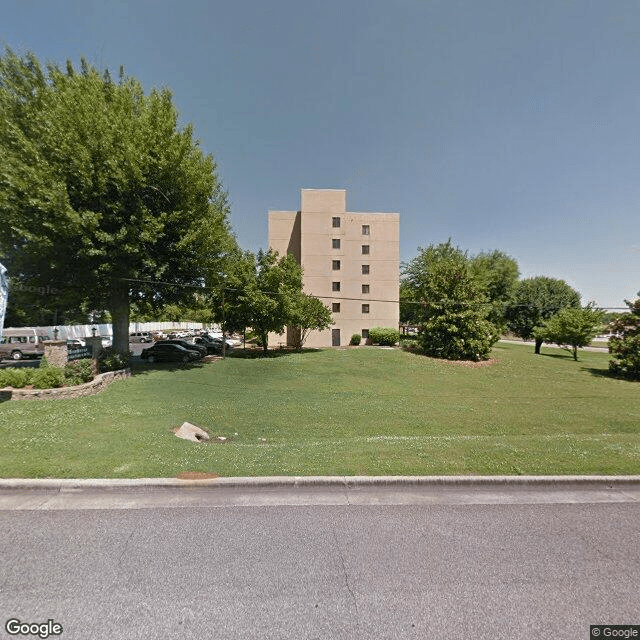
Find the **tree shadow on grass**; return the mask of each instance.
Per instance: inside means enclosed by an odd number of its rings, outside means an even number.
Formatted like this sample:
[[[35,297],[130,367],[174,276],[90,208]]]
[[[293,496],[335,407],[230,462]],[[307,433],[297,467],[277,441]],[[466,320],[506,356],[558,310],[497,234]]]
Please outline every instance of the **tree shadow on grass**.
[[[141,359],[135,358],[129,365],[132,376],[140,376],[147,375],[154,371],[168,371],[175,372],[196,369],[200,369],[216,363],[198,361],[186,363],[176,362],[156,362],[152,364],[148,363]],[[289,357],[296,354],[301,354],[320,353],[321,349],[303,348],[302,350],[286,349],[275,349],[267,351],[266,353],[261,350],[244,350],[240,349],[227,351],[226,358],[233,359],[256,359]]]
[[[247,350],[239,349],[227,352],[226,356],[230,358],[249,359],[277,358],[290,356],[298,354],[320,353],[323,350],[312,348],[305,348],[297,350],[295,349],[286,348],[282,349],[271,349],[266,352],[260,349],[255,349]]]
[[[162,362],[149,364],[141,360],[140,361],[131,363],[129,367],[132,377],[147,375],[155,371],[166,371],[175,372],[194,369],[200,369],[206,366],[206,363],[200,361],[187,363],[171,362],[162,363]]]
[[[545,357],[565,360],[568,359],[573,360],[573,356],[570,352],[567,352],[563,353],[544,353],[536,354]]]
[[[605,378],[627,382],[631,383],[640,384],[640,380],[637,380],[611,371],[607,369],[598,369],[591,367],[581,367],[581,370],[589,372],[590,374],[600,378]]]

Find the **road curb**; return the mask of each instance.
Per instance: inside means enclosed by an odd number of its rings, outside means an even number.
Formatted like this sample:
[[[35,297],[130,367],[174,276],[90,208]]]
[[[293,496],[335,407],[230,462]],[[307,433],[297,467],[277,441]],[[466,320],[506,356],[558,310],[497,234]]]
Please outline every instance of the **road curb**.
[[[623,485],[640,485],[640,475],[626,476],[587,476],[574,475],[570,476],[281,476],[259,477],[231,477],[200,479],[154,478],[119,479],[24,479],[18,478],[0,479],[0,490],[40,489],[59,490],[86,489],[151,489],[185,487],[218,488],[245,488],[250,489],[265,488],[332,487],[341,486],[347,488],[370,487],[396,487],[400,488],[404,486],[471,488],[529,487],[562,488],[595,486],[602,487],[617,487]]]

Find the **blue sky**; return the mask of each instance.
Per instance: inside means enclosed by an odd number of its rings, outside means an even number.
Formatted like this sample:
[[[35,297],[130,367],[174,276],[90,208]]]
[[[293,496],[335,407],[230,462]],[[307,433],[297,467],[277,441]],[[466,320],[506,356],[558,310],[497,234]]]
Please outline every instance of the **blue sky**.
[[[146,87],[169,87],[184,123],[191,122],[204,150],[213,154],[230,197],[232,226],[242,248],[256,250],[267,245],[267,210],[299,208],[299,188],[346,188],[348,210],[399,212],[401,224],[401,260],[409,261],[421,247],[449,239],[472,253],[500,248],[518,261],[522,277],[542,275],[564,279],[582,294],[584,303],[592,299],[604,307],[620,307],[640,290],[640,7],[638,0],[236,0],[232,1],[1,0],[0,43],[22,53],[31,49],[41,60],[78,62],[81,55],[97,66],[117,72],[121,64]]]

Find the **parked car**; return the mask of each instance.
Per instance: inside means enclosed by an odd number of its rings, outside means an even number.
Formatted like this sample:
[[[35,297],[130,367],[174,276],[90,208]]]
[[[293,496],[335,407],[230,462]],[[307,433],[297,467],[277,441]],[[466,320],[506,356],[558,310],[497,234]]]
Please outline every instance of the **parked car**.
[[[152,336],[150,332],[134,332],[130,334],[129,340],[131,344],[136,342],[143,343],[149,343],[153,341]]]
[[[201,345],[195,344],[190,342],[186,340],[180,340],[177,339],[173,340],[166,340],[161,342],[164,344],[174,344],[190,350],[196,351],[201,357],[207,354],[206,348]]]
[[[206,350],[208,354],[216,354],[221,352],[222,348],[222,344],[215,342],[209,340],[203,337],[197,337],[193,339],[194,344],[197,345],[203,346]]]
[[[200,337],[208,340],[212,343],[222,346],[223,339],[221,335],[216,335],[212,336],[209,334]],[[226,338],[225,343],[226,341],[226,348],[233,348],[238,345],[243,344],[239,341],[231,338]]]
[[[153,344],[153,346],[143,349],[140,357],[150,363],[157,362],[183,362],[185,363],[191,361],[198,360],[202,357],[197,351],[185,348],[179,345],[160,341]]]
[[[43,341],[51,339],[48,335],[38,335],[35,329],[5,329],[0,340],[0,359],[6,358],[10,358],[17,361],[26,358],[41,358],[44,354],[44,346]]]

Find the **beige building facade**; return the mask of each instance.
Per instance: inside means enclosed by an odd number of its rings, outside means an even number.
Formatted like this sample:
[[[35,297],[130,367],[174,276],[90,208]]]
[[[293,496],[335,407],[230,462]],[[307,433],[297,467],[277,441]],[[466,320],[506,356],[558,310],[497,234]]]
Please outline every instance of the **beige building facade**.
[[[346,211],[346,189],[301,189],[300,211],[269,211],[269,246],[283,255],[292,253],[303,269],[304,291],[319,298],[332,312],[334,325],[327,330],[311,332],[304,346],[319,347],[348,345],[352,335],[357,333],[365,338],[372,327],[399,327],[399,215],[395,213],[372,213],[350,212]]]

